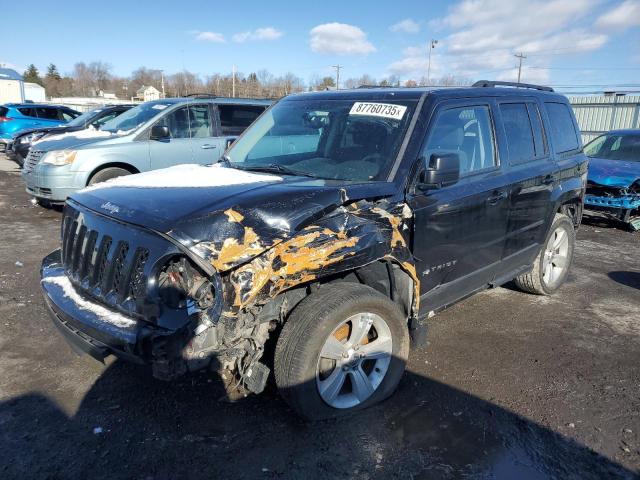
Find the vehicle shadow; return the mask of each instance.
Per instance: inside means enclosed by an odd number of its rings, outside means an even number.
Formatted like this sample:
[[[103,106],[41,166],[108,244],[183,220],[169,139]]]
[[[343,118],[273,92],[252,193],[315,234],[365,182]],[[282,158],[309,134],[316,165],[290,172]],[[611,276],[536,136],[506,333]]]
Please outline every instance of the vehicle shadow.
[[[616,282],[629,287],[640,289],[640,272],[628,271],[613,271],[608,273],[609,278]]]
[[[582,223],[589,226],[597,228],[615,228],[615,229],[627,232],[630,230],[628,225],[621,221],[596,212],[589,211],[585,211],[582,219]]]
[[[431,379],[407,372],[394,396],[382,404],[351,416],[313,423],[300,421],[273,390],[232,404],[218,402],[222,387],[209,374],[191,375],[171,384],[153,380],[144,368],[115,361],[86,394],[76,414],[69,418],[52,400],[34,393],[0,403],[0,435],[3,453],[0,463],[1,478],[133,478],[137,479],[218,478],[408,478],[440,479],[457,478],[536,479],[556,478],[569,479],[637,478],[636,474],[565,437],[491,403]]]

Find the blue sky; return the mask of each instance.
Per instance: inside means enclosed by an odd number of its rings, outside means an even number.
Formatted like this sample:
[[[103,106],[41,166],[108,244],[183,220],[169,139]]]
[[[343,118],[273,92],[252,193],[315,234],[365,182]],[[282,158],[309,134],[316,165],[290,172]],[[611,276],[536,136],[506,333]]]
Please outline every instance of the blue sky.
[[[640,0],[517,0],[406,1],[402,2],[340,1],[199,1],[181,2],[147,1],[75,2],[31,1],[27,4],[11,0],[2,0],[3,25],[0,46],[0,63],[21,68],[32,62],[42,70],[52,61],[63,72],[70,72],[77,61],[105,61],[112,65],[114,74],[127,75],[140,66],[163,69],[169,74],[185,68],[201,75],[230,72],[233,64],[243,73],[266,69],[277,75],[290,71],[307,81],[312,76],[333,75],[333,64],[343,64],[342,78],[357,77],[366,73],[378,78],[394,74],[405,80],[426,76],[428,43],[433,37],[439,41],[432,53],[432,79],[448,74],[475,79],[482,78],[515,79],[517,59],[512,54],[521,51],[529,57],[524,60],[523,81],[568,85],[640,84]]]

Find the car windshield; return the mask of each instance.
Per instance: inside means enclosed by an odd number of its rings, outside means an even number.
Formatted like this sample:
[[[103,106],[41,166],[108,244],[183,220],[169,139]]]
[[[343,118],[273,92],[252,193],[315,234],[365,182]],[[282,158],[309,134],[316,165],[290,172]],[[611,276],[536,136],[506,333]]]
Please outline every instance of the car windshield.
[[[282,174],[299,175],[319,178],[352,181],[383,181],[392,166],[404,137],[417,101],[405,100],[388,100],[384,102],[368,102],[340,99],[285,99],[263,114],[232,146],[225,157],[231,167],[252,170],[273,171]]]
[[[84,113],[72,120],[67,123],[66,126],[79,127],[83,126],[87,123],[100,112],[104,110],[103,108],[97,108]]]
[[[104,123],[101,130],[116,133],[120,133],[132,131],[148,121],[174,103],[170,102],[156,101],[141,104]]]
[[[584,151],[587,156],[613,160],[620,160],[640,162],[640,134],[636,135],[632,134],[605,134],[595,139],[584,147]]]

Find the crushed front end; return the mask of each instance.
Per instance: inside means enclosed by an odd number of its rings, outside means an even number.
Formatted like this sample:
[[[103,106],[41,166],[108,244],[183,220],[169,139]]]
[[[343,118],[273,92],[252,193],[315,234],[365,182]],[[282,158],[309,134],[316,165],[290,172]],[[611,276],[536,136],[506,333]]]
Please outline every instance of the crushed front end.
[[[168,380],[191,370],[210,367],[216,370],[226,369],[232,372],[244,371],[257,363],[268,335],[269,324],[258,325],[241,319],[226,319],[222,316],[223,288],[219,275],[214,271],[204,271],[183,246],[164,235],[96,213],[70,200],[66,205],[62,225],[62,246],[43,260],[41,272],[43,293],[53,322],[67,340],[76,350],[89,354],[100,361],[112,354],[133,362],[151,365],[155,377]],[[249,388],[259,392],[266,382],[267,373],[258,367]]]
[[[627,224],[634,230],[640,230],[640,181],[628,186],[618,186],[604,185],[590,181],[587,186],[587,190],[585,198],[585,208],[590,210],[599,211],[609,216]]]

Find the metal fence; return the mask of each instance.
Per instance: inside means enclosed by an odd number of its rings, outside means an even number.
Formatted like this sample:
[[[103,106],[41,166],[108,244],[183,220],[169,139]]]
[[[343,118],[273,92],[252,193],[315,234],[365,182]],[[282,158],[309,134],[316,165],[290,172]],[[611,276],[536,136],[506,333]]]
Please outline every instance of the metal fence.
[[[569,100],[573,108],[581,131],[583,143],[586,143],[602,133],[615,129],[632,128],[640,128],[640,95],[603,95],[601,96],[568,96]]]

